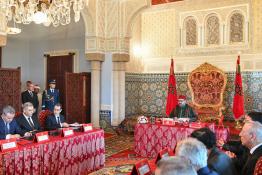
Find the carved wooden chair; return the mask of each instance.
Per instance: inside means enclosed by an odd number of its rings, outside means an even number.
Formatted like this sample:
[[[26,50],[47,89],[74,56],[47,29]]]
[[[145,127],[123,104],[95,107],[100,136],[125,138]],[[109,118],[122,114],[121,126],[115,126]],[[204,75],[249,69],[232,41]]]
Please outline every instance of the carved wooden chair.
[[[45,121],[47,117],[48,116],[52,114],[52,112],[48,110],[42,110],[39,114],[39,122],[41,127],[44,128],[45,128]]]
[[[223,96],[225,89],[227,81],[227,77],[225,73],[223,71],[216,67],[208,63],[204,63],[191,72],[188,76],[188,85],[191,93],[192,99],[192,104],[191,104],[196,111],[200,120],[203,121],[219,120],[219,118],[222,114],[222,112],[220,112],[224,109],[223,102]]]
[[[254,175],[262,175],[262,157],[260,157],[256,164],[254,172]]]

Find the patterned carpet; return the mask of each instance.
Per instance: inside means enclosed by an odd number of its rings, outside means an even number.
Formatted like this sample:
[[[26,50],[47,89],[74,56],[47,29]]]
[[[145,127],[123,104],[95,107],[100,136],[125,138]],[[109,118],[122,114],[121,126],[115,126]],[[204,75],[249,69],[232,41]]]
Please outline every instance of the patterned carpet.
[[[134,136],[132,135],[115,135],[113,136],[105,139],[106,153],[106,160],[105,167],[99,170],[89,174],[92,175],[122,175],[127,174],[131,171],[134,164],[135,163],[144,158],[138,157],[136,156],[133,150]]]
[[[111,137],[105,139],[105,143],[106,157],[107,158],[122,151],[129,149],[133,149],[134,141],[134,136],[132,135],[126,135],[128,134],[122,135],[116,135],[116,134]]]

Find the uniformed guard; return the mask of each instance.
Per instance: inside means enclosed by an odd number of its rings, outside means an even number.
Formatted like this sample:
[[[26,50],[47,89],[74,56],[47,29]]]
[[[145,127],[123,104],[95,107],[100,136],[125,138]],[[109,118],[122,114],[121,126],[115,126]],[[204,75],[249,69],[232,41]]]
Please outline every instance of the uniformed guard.
[[[59,103],[59,90],[57,89],[55,89],[56,84],[56,80],[54,79],[53,79],[49,81],[49,86],[50,88],[46,90],[43,91],[42,100],[42,109],[44,110],[48,110],[53,111],[55,104]]]

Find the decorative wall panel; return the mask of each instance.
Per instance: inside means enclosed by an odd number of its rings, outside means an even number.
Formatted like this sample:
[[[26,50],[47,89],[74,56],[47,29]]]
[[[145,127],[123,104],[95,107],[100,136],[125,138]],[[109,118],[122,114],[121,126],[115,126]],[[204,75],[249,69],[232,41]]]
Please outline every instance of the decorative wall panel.
[[[11,105],[16,111],[17,112],[21,111],[21,70],[20,68],[16,69],[11,69],[1,68],[0,71],[0,111],[2,111],[2,108],[7,105]]]
[[[113,127],[111,125],[111,111],[109,110],[100,110],[100,119],[99,123],[102,129],[103,129],[107,132],[114,132]]]
[[[206,36],[207,42],[206,40],[207,45],[211,45],[214,44],[218,45],[220,41],[220,29],[219,31],[220,27],[219,18],[217,16],[213,16],[213,15],[209,17],[208,18],[206,22]]]
[[[165,111],[167,91],[167,86],[168,74],[146,74],[130,73],[126,73],[126,117],[133,115],[140,114],[148,115],[153,116],[165,116]],[[248,112],[254,109],[262,111],[262,72],[242,72],[244,94],[245,98],[245,111]],[[227,73],[228,80],[224,96],[224,104],[226,108],[224,114],[227,119],[233,119],[232,110],[232,102],[234,94],[234,85],[235,73],[231,72]],[[182,94],[186,95],[189,101],[191,101],[191,95],[188,87],[187,82],[188,73],[176,73],[177,87],[178,94]]]
[[[243,42],[244,38],[243,40],[243,31],[244,23],[244,19],[243,15],[239,13],[236,13],[232,15],[230,19],[230,42],[234,43],[235,42]]]
[[[185,22],[186,36],[186,45],[197,45],[197,24],[195,19],[190,17],[188,19],[187,18]]]
[[[250,38],[254,41],[254,49],[261,52],[262,50],[262,19],[262,1],[260,0],[252,0],[252,11],[253,27],[251,28],[250,29],[253,37]]]

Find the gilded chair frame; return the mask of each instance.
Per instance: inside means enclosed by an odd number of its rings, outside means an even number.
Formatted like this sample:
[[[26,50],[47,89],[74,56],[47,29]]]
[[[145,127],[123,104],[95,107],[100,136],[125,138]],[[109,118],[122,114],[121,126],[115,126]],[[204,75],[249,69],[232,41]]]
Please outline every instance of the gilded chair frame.
[[[216,110],[217,114],[216,118],[221,114],[221,110],[224,109],[223,102],[223,98],[225,89],[227,82],[227,75],[220,69],[206,62],[205,63],[201,65],[192,71],[188,76],[187,82],[192,98],[192,106],[198,109],[205,108],[212,108],[215,112]],[[219,102],[215,104],[200,104],[196,102],[194,93],[193,88],[190,81],[192,76],[197,73],[208,74],[213,72],[216,72],[222,75],[224,82],[221,88],[219,100]]]

